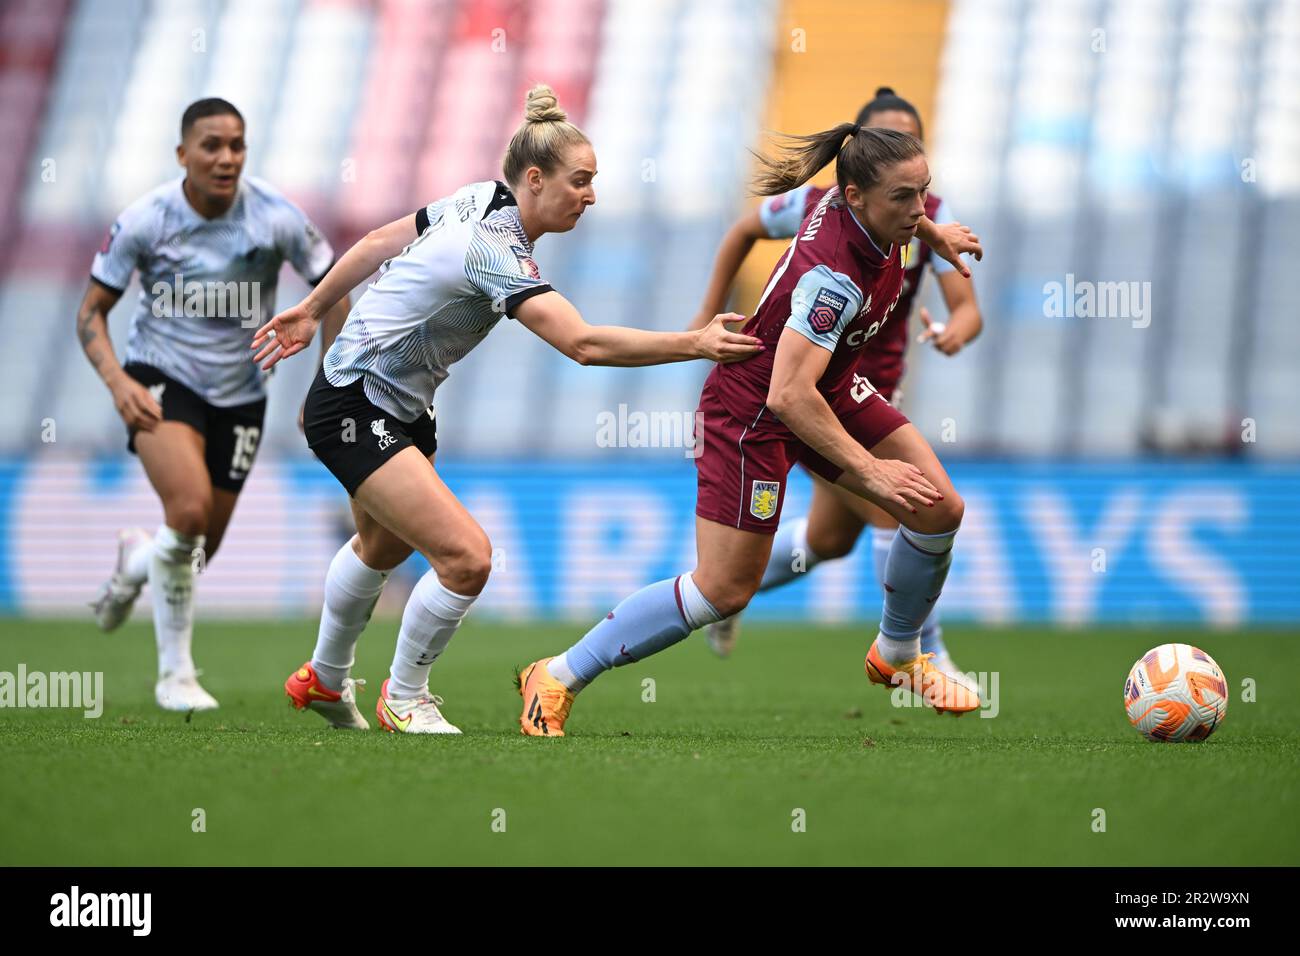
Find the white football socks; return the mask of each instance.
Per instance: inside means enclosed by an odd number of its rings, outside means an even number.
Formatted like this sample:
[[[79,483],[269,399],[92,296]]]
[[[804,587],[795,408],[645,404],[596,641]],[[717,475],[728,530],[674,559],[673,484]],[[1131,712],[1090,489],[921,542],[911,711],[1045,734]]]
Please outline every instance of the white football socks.
[[[391,572],[372,569],[362,561],[353,548],[355,536],[342,546],[333,559],[328,570],[318,636],[311,663],[323,684],[334,691],[340,690],[355,661],[354,652],[360,635],[366,626]]]
[[[123,572],[130,584],[137,586],[143,585],[148,579],[149,569],[154,551],[153,538],[145,538],[127,553],[124,565]]]
[[[163,524],[155,534],[148,572],[148,579],[151,592],[160,675],[173,674],[193,674],[194,666],[191,653],[193,618],[193,588],[195,551],[204,547],[205,535],[187,536]]]
[[[432,665],[445,649],[476,597],[457,594],[444,587],[438,579],[435,571],[431,569],[416,584],[405,607],[388,685],[388,696],[395,699],[414,699],[428,694],[428,676]]]

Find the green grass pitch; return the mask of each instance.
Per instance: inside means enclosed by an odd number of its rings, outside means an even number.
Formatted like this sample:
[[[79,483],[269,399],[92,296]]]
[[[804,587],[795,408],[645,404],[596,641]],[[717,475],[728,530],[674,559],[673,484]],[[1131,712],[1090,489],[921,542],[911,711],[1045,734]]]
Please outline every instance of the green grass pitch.
[[[152,631],[141,622],[105,637],[85,623],[0,621],[0,671],[103,671],[106,705],[98,720],[67,710],[0,709],[0,863],[80,865],[225,864],[532,864],[1167,865],[1300,864],[1300,831],[1292,820],[1300,789],[1300,699],[1290,681],[1300,669],[1300,640],[1281,632],[1217,633],[1166,630],[1062,632],[949,627],[950,647],[963,667],[998,673],[998,716],[957,718],[891,705],[890,693],[869,684],[861,668],[868,628],[748,625],[732,660],[715,660],[699,635],[660,656],[606,675],[577,699],[564,740],[525,739],[518,732],[512,667],[566,647],[582,628],[468,623],[434,671],[433,688],[465,736],[434,739],[331,731],[317,715],[290,710],[281,682],[311,652],[315,622],[248,624],[198,622],[195,655],[222,707],[211,714],[168,715],[152,705]],[[1126,671],[1143,651],[1167,640],[1195,643],[1213,654],[1230,680],[1227,720],[1208,742],[1190,745],[1149,744],[1127,725],[1120,700]],[[359,702],[369,720],[391,653],[397,623],[376,620],[361,641],[355,675],[370,681]],[[1256,681],[1254,703],[1241,699],[1244,678]],[[194,833],[194,810],[203,809],[206,830]],[[1105,832],[1094,831],[1097,808],[1105,812]]]

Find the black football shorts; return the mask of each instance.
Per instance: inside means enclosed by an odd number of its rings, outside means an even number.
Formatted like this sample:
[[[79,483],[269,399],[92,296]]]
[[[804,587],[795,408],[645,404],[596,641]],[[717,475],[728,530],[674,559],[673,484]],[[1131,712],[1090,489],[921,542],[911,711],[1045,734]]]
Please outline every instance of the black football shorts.
[[[304,418],[305,432],[310,449],[353,497],[363,481],[404,448],[414,446],[427,458],[437,449],[436,423],[432,407],[413,422],[402,422],[370,401],[364,393],[364,376],[347,386],[335,387],[320,369],[307,396]]]
[[[162,407],[163,420],[185,422],[205,437],[205,461],[213,486],[239,494],[247,477],[259,445],[265,416],[266,400],[228,407],[218,407],[207,402],[191,389],[155,367],[141,363],[129,362],[123,367],[126,373],[150,390]],[[136,431],[130,430],[127,449],[135,454]]]

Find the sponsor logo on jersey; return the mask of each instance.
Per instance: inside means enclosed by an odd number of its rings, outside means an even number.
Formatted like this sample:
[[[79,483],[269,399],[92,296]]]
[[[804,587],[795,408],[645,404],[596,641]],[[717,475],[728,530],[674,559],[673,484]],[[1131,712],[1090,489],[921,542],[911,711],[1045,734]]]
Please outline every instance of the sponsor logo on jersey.
[[[848,304],[848,298],[827,288],[821,288],[814,299],[809,315],[809,322],[813,330],[819,333],[829,332],[839,320]]]
[[[378,439],[378,449],[382,451],[394,444],[397,440],[385,429],[385,419],[381,418],[372,422],[371,427],[372,432]]]
[[[860,404],[873,394],[876,394],[876,389],[865,376],[854,373],[852,385],[850,389],[850,395],[854,400]]]
[[[752,481],[751,499],[749,510],[752,515],[761,520],[766,520],[776,515],[779,498],[780,482]]]

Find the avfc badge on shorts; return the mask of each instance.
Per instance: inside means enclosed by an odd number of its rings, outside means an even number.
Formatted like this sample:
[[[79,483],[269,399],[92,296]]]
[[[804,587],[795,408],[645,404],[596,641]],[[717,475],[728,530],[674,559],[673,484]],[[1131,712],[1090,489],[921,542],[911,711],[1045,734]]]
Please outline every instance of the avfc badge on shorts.
[[[814,299],[809,315],[809,322],[813,330],[818,333],[825,333],[833,329],[847,307],[848,301],[846,297],[827,288],[821,288]]]
[[[780,483],[754,480],[752,484],[751,500],[749,510],[752,515],[761,520],[766,520],[774,516],[777,512],[779,497]]]

